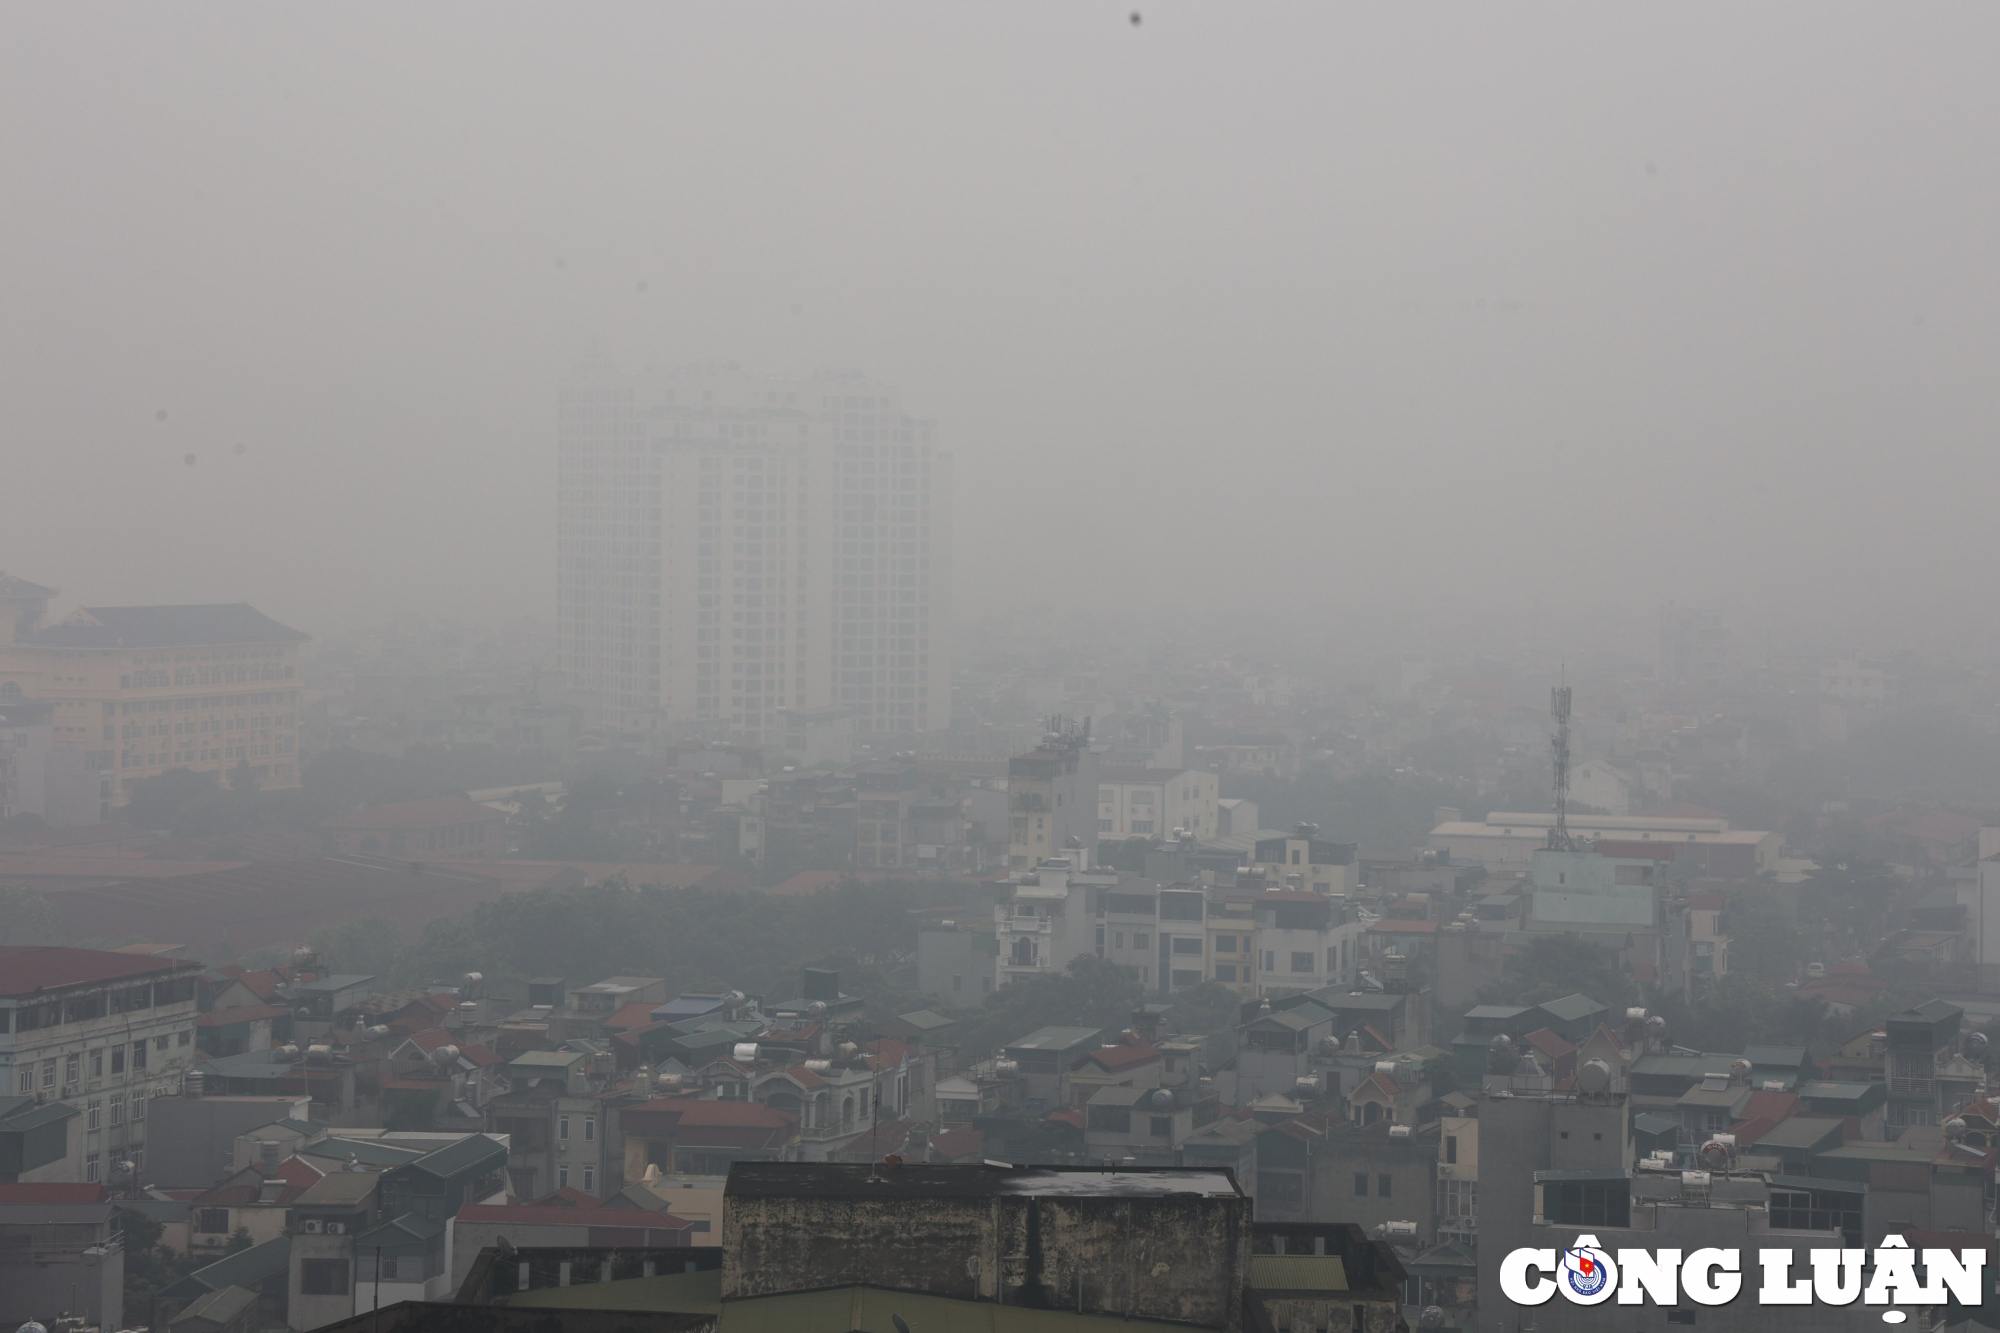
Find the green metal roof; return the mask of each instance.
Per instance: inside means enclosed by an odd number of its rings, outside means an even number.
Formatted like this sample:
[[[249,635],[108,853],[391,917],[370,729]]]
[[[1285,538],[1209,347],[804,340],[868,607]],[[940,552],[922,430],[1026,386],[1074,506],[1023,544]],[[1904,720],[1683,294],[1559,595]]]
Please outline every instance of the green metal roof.
[[[1009,1050],[1046,1050],[1063,1051],[1097,1041],[1103,1030],[1098,1028],[1052,1026],[1039,1029],[1015,1041],[1006,1043],[1005,1048]]]
[[[721,1270],[702,1271],[539,1289],[507,1297],[503,1303],[510,1308],[697,1314],[718,1314],[721,1309],[720,1292]]]
[[[1305,1255],[1253,1255],[1251,1262],[1251,1286],[1261,1292],[1292,1291],[1324,1293],[1345,1292],[1348,1286],[1343,1259],[1339,1256]]]
[[[564,1070],[587,1058],[583,1051],[535,1050],[526,1052],[510,1061],[509,1068]]]
[[[466,1134],[457,1142],[426,1153],[408,1164],[408,1169],[422,1171],[438,1177],[450,1177],[468,1173],[483,1167],[492,1168],[504,1163],[509,1151],[496,1140],[481,1134]]]
[[[1062,1333],[1063,1329],[1107,1333],[1188,1333],[1189,1324],[1040,1309],[856,1286],[723,1302],[718,1333],[897,1333],[894,1318],[900,1314],[910,1328],[920,1330],[951,1330],[955,1333]]]

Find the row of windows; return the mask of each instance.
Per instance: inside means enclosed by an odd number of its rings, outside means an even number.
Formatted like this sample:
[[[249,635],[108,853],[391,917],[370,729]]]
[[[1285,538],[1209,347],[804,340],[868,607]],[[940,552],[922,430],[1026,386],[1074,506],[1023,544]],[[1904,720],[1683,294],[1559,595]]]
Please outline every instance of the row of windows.
[[[114,1077],[125,1074],[129,1066],[134,1073],[148,1069],[149,1041],[140,1038],[128,1047],[123,1044],[44,1059],[39,1066],[39,1087],[45,1090],[55,1089],[59,1071],[65,1087],[73,1086],[83,1081],[86,1066],[89,1079],[101,1079],[108,1073]],[[18,1065],[16,1091],[20,1095],[32,1094],[37,1088],[37,1066],[31,1061]],[[169,1048],[169,1036],[152,1038],[151,1049],[162,1053]],[[191,1044],[191,1034],[184,1031],[174,1036],[173,1043],[184,1048]],[[135,1119],[143,1114],[135,1109]]]

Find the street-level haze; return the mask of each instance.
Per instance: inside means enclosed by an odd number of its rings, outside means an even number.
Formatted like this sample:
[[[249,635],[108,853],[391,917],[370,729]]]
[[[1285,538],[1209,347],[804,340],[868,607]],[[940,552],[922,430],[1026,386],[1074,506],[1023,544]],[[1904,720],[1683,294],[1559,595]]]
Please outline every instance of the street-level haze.
[[[723,361],[787,375],[850,367],[896,387],[957,455],[959,612],[1285,610],[1305,621],[1461,629],[1567,623],[1646,634],[1668,600],[1852,625],[1909,642],[1959,642],[1986,581],[2000,344],[2000,10],[1975,4],[1411,7],[1132,4],[13,5],[0,12],[1,568],[61,586],[69,604],[248,600],[287,623],[323,631],[414,610],[481,618],[554,610],[555,395],[566,366],[591,345],[630,369]]]

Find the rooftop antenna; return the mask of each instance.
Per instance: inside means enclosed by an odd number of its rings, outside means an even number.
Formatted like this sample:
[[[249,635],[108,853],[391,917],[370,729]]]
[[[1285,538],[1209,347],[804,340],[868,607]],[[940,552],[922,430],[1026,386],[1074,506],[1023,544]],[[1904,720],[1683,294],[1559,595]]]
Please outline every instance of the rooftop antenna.
[[[1571,687],[1563,684],[1552,688],[1552,715],[1556,723],[1556,732],[1551,742],[1554,788],[1554,823],[1548,836],[1547,849],[1560,851],[1573,851],[1574,845],[1567,827],[1567,809],[1570,759],[1569,722],[1571,711]]]

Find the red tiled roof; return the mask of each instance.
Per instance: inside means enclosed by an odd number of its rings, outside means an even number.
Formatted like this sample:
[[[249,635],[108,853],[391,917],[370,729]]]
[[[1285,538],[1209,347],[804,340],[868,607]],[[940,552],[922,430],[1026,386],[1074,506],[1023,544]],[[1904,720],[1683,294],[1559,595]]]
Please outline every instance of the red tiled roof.
[[[620,1031],[647,1026],[655,1021],[652,1016],[654,1010],[660,1007],[656,1001],[631,1001],[622,1006],[600,1024],[603,1028]]]
[[[0,995],[23,996],[40,990],[101,983],[182,971],[199,972],[203,966],[195,962],[134,955],[110,951],[52,946],[0,945]]]
[[[431,1027],[411,1033],[407,1039],[407,1044],[414,1044],[427,1056],[443,1046],[454,1044],[453,1034],[443,1027]]]
[[[969,1127],[961,1127],[932,1136],[929,1146],[934,1153],[954,1161],[983,1156],[984,1137],[982,1132]]]
[[[46,1183],[0,1182],[0,1205],[25,1204],[86,1204],[106,1201],[110,1196],[104,1185],[92,1183]]]
[[[235,1172],[195,1197],[197,1203],[225,1206],[241,1206],[259,1202],[265,1177],[260,1166],[252,1165]],[[325,1174],[296,1156],[282,1159],[271,1178],[286,1182],[271,1206],[287,1206]]]
[[[911,1048],[900,1039],[883,1038],[867,1043],[868,1054],[865,1058],[871,1069],[878,1073],[899,1068],[909,1056]]]
[[[1578,1048],[1551,1029],[1545,1027],[1524,1035],[1522,1040],[1532,1046],[1538,1051],[1552,1059],[1556,1059],[1574,1052]]]
[[[249,862],[173,860],[120,856],[93,856],[72,854],[8,855],[0,860],[0,874],[10,879],[70,879],[115,880],[170,879],[246,868]],[[46,886],[59,891],[64,886],[57,884]]]
[[[1149,1045],[1135,1045],[1122,1043],[1101,1048],[1086,1055],[1080,1063],[1094,1063],[1109,1072],[1115,1073],[1144,1066],[1162,1060],[1162,1052]]]
[[[1792,1116],[1798,1108],[1799,1098],[1796,1093],[1759,1089],[1753,1090],[1743,1109],[1742,1119],[1770,1118],[1775,1121],[1781,1121]]]
[[[620,1110],[620,1124],[626,1133],[658,1138],[671,1137],[675,1142],[708,1146],[772,1146],[790,1140],[798,1122],[795,1116],[760,1103],[682,1098],[662,1098]]]
[[[235,979],[240,981],[261,999],[269,1000],[285,979],[274,969],[264,969],[253,972],[241,972]]]
[[[1395,1081],[1384,1074],[1379,1072],[1372,1074],[1355,1088],[1357,1094],[1363,1089],[1372,1086],[1392,1098],[1400,1094],[1402,1089]]]
[[[497,809],[455,796],[444,796],[368,807],[352,814],[323,821],[321,827],[329,829],[401,829],[427,828],[481,821],[505,821],[506,815]]]
[[[799,1065],[779,1071],[779,1077],[787,1077],[809,1091],[827,1086],[826,1081],[813,1071]]]
[[[845,876],[842,872],[826,871],[803,871],[792,876],[767,890],[769,894],[777,896],[809,896],[840,883]]]
[[[528,861],[511,859],[440,859],[426,863],[440,870],[455,871],[498,879],[510,889],[526,889],[595,883],[621,878],[634,887],[693,888],[733,890],[748,886],[749,880],[742,872],[711,865],[677,863]]]
[[[529,1206],[595,1210],[601,1208],[601,1201],[596,1198],[573,1187],[566,1186],[533,1201]]]
[[[1085,1116],[1081,1110],[1071,1108],[1052,1112],[1043,1117],[1045,1122],[1058,1122],[1070,1125],[1079,1130],[1083,1130],[1085,1126]]]

